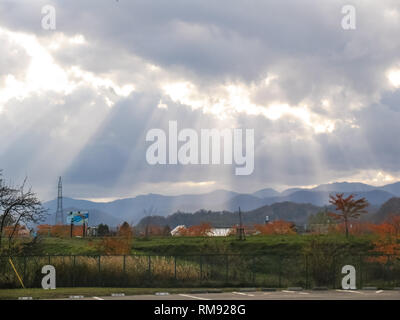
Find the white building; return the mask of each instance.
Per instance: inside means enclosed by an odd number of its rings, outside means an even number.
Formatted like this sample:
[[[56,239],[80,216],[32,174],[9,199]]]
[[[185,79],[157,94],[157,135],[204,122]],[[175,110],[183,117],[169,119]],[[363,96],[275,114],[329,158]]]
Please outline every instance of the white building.
[[[227,236],[231,233],[233,229],[231,228],[212,228],[208,234],[206,235],[211,236]]]
[[[229,235],[232,232],[233,228],[211,228],[211,229],[207,234],[207,236],[220,236],[224,237]],[[180,230],[184,229],[187,227],[184,225],[179,225],[172,230],[171,233],[172,236],[177,236],[181,235],[180,232]]]
[[[178,232],[182,229],[184,229],[187,227],[184,225],[179,225],[176,227],[170,232],[172,236],[179,236],[180,234],[180,232]]]

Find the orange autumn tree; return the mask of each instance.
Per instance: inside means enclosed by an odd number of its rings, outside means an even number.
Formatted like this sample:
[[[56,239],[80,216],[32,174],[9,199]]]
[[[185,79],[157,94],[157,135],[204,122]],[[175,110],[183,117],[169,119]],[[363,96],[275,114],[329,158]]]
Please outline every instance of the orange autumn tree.
[[[369,206],[368,201],[364,198],[358,199],[356,200],[354,195],[352,194],[345,198],[343,193],[332,196],[331,194],[329,202],[335,206],[336,213],[329,213],[329,215],[337,221],[344,223],[345,229],[346,239],[349,234],[349,222],[353,220],[358,219],[360,215],[368,212],[364,209]]]
[[[133,231],[131,226],[126,222],[124,222],[118,229],[117,235],[120,237],[122,237],[131,238],[133,234]]]
[[[375,253],[387,255],[397,255],[400,251],[400,242],[399,244],[400,236],[400,215],[394,215],[392,214],[382,223],[378,225],[372,225],[371,228],[372,230],[378,237],[376,241],[374,241],[374,246],[373,252]],[[386,263],[388,258],[387,256],[382,256],[374,259],[382,263]]]
[[[274,221],[267,224],[256,224],[255,227],[256,230],[265,235],[285,235],[296,234],[295,227],[293,223],[282,220],[276,220],[278,221]]]
[[[187,228],[183,228],[183,227],[179,229],[179,234],[182,236],[208,236],[212,228],[210,223],[202,223],[199,225],[195,225]]]
[[[51,225],[45,224],[41,225],[38,225],[37,228],[37,234],[43,236],[47,236],[51,234]]]
[[[132,246],[132,242],[133,232],[132,228],[126,221],[118,228],[117,237],[104,237],[101,241],[99,245],[100,249],[104,254],[109,255],[121,255],[130,254]]]
[[[389,226],[389,231],[392,236],[396,238],[398,238],[400,235],[400,215],[396,215],[392,214],[386,220],[386,222]]]
[[[68,238],[70,237],[71,233],[71,226],[69,225],[52,225],[45,224],[41,225],[37,225],[37,234],[41,236],[61,237]],[[72,236],[74,237],[83,235],[83,226],[74,225],[72,228]]]
[[[375,225],[369,222],[355,221],[354,221],[350,224],[349,231],[350,233],[354,235],[362,235],[374,233],[373,228]],[[343,222],[334,226],[334,228],[330,229],[329,232],[337,234],[338,233],[345,233],[345,223]]]

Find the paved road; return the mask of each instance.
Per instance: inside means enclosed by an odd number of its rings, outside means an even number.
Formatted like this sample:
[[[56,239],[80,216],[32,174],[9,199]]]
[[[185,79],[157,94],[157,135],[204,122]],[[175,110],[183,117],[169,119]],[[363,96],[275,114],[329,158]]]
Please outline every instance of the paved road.
[[[316,291],[303,291],[280,290],[273,292],[264,292],[260,291],[250,292],[239,292],[207,293],[189,293],[179,294],[157,295],[144,295],[122,296],[114,297],[110,296],[104,297],[85,297],[84,300],[196,300],[200,301],[213,300],[350,300],[354,299],[359,300],[400,300],[400,291],[394,290],[338,290]]]

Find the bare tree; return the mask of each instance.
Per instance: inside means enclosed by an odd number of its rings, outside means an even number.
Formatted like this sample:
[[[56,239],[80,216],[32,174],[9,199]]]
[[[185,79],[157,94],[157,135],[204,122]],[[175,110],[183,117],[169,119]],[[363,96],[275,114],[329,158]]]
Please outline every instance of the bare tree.
[[[6,184],[0,176],[0,210],[2,213],[0,216],[0,247],[1,249],[4,228],[9,225],[11,220],[12,231],[7,234],[9,246],[9,248],[19,226],[38,223],[43,220],[47,212],[42,206],[41,202],[30,188],[26,190],[26,178],[20,187],[13,187]]]

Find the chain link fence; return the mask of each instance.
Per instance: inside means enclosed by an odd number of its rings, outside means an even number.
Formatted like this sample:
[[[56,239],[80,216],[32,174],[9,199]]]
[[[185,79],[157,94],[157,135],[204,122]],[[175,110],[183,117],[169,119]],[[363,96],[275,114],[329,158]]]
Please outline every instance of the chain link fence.
[[[44,265],[53,265],[56,270],[57,287],[205,287],[250,286],[278,288],[295,287],[312,288],[316,287],[339,288],[344,275],[341,273],[343,265],[351,265],[356,268],[357,288],[372,286],[381,288],[400,287],[400,256],[387,255],[333,256],[318,257],[311,255],[283,256],[275,255],[252,255],[214,254],[212,255],[184,255],[170,256],[148,255],[100,256],[83,256],[79,255],[63,256],[17,256],[11,257],[15,267],[27,288],[41,287],[41,281],[43,277],[41,270]],[[0,288],[19,288],[21,285],[11,265],[8,257],[0,257]]]

